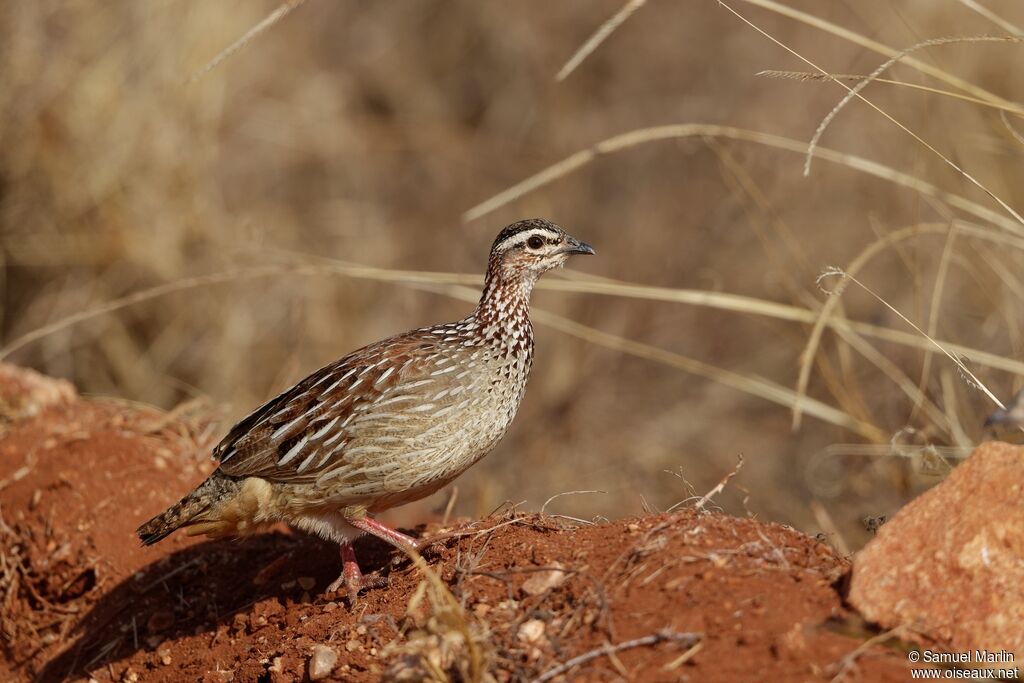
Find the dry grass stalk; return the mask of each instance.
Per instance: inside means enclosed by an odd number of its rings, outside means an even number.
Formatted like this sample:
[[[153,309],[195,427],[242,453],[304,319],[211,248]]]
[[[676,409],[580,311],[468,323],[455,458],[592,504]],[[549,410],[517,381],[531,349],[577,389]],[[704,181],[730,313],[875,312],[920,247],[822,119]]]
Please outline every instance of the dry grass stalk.
[[[783,406],[792,407],[796,398],[796,393],[786,387],[757,376],[748,376],[727,370],[654,346],[595,329],[551,312],[533,307],[531,317],[535,322],[598,345],[664,364],[677,369],[709,379]],[[819,401],[807,398],[807,412],[818,418],[859,434],[870,440],[884,440],[885,433],[874,426],[858,420],[840,410]],[[478,295],[474,290],[457,287],[449,287],[446,294],[469,301],[475,301]],[[424,286],[434,291],[434,287]]]
[[[634,297],[687,303],[802,322],[815,322],[803,359],[796,393],[766,380],[739,375],[658,348],[605,333],[538,310],[536,320],[588,341],[653,360],[720,382],[793,409],[795,425],[806,408],[806,390],[812,361],[823,330],[826,326],[859,333],[924,349],[931,348],[932,341],[892,330],[831,317],[839,297],[830,298],[817,314],[806,309],[728,294],[638,286],[626,283],[553,280],[542,285],[550,289]],[[414,286],[477,282],[479,276],[384,269],[336,262],[324,265],[265,266],[197,277],[154,287],[61,319],[16,339],[0,350],[0,358],[37,339],[80,322],[166,294],[245,278],[292,274],[340,274],[350,277],[382,280]],[[898,241],[923,234],[939,234],[950,231],[950,226],[910,226],[870,244],[847,268],[848,273],[855,274],[874,256]],[[852,430],[876,441],[885,441],[884,433],[825,404],[814,401],[813,416]],[[941,346],[959,354],[969,354],[982,364],[1020,373],[1024,366],[1017,361],[942,341]],[[1010,238],[963,225],[965,235],[1005,242]],[[476,292],[446,288],[440,292],[468,301],[475,301]]]
[[[495,680],[490,672],[493,655],[493,647],[486,627],[472,621],[437,573],[432,570],[418,553],[413,551],[408,554],[424,577],[409,601],[406,614],[413,623],[422,622],[406,634],[404,639],[396,639],[385,647],[383,657],[392,660],[383,677],[389,681],[429,681],[433,683],[448,683],[452,681],[464,681],[468,683],[489,683]],[[418,617],[425,611],[425,620]]]
[[[1024,38],[1024,30],[985,7],[975,0],[958,0],[965,6],[991,21],[1002,29],[1018,37]]]
[[[1005,111],[1000,111],[1000,117],[1002,122],[1007,130],[1016,141],[1022,145],[1024,145],[1024,136],[1010,121]]]
[[[867,639],[854,650],[833,665],[836,672],[830,683],[836,683],[846,679],[848,675],[857,671],[857,659],[875,646],[896,639],[903,638],[906,629],[901,626],[878,634]]]
[[[636,129],[604,140],[561,160],[469,209],[463,215],[463,220],[469,222],[488,214],[581,168],[598,158],[650,142],[696,137],[717,137],[745,141],[796,153],[807,154],[806,142],[752,130],[714,124],[686,123]],[[1009,232],[1024,236],[1024,228],[1016,221],[966,198],[938,187],[916,177],[871,160],[819,146],[814,151],[814,156],[887,181],[912,190],[924,196],[934,198]]]
[[[544,515],[548,505],[557,499],[565,496],[585,494],[606,494],[608,491],[600,490],[575,490],[571,491],[560,492],[549,497],[541,507],[538,514],[540,515]]]
[[[871,76],[852,89],[840,80],[832,80],[846,90],[848,99],[855,97],[862,101],[899,128],[986,194],[1024,227],[1024,217],[987,187],[912,130],[875,104],[861,95],[859,91],[871,81]],[[724,7],[742,21],[771,41],[825,76],[829,72],[762,29],[725,3],[720,1],[720,5]],[[808,146],[805,154],[804,175],[809,176],[811,163],[820,133],[816,132]],[[892,56],[891,61],[896,62],[904,57],[902,52]],[[831,119],[827,116],[823,126],[819,125],[819,131],[823,132],[824,128]],[[848,100],[844,99],[832,112],[837,112]],[[888,63],[882,66],[887,68]],[[930,44],[926,42],[923,46]]]
[[[850,101],[856,97],[864,101],[898,125],[942,159],[946,163],[966,177],[1001,204],[1003,202],[944,155],[940,153],[927,143],[859,95],[862,90],[895,64],[904,59],[910,54],[921,49],[950,44],[988,42],[1021,42],[1017,38],[1001,36],[975,36],[973,37],[955,37],[926,40],[907,48],[880,65],[869,75],[850,88],[837,79],[832,79],[847,89],[847,93],[819,124],[808,146],[808,150],[805,160],[804,175],[809,175],[814,150],[827,128],[838,114]],[[821,71],[822,76],[826,76],[827,72]]]
[[[279,6],[234,42],[219,53],[211,60],[187,79],[189,84],[196,82],[218,67],[222,63],[240,50],[261,34],[280,22],[283,18],[303,4],[306,0],[287,0]]]
[[[611,657],[617,652],[638,647],[651,646],[666,642],[674,642],[682,644],[689,651],[701,642],[701,634],[689,632],[680,633],[665,629],[644,637],[634,639],[613,645],[607,644],[571,659],[545,672],[535,679],[533,683],[544,683],[572,670],[576,667],[603,656]]]
[[[897,86],[926,93],[955,99],[1002,112],[1011,113],[1020,116],[1024,116],[1024,108],[1015,103],[1005,102],[1001,103],[988,101],[968,95],[930,86],[892,79],[876,77],[873,82]],[[859,82],[870,77],[862,74],[821,73],[802,71],[767,69],[759,72],[755,75],[772,78],[805,82],[826,82],[834,80],[841,80]]]
[[[819,500],[812,500],[810,504],[810,508],[819,526],[825,534],[832,542],[836,550],[842,555],[849,556],[852,551],[826,507]]]
[[[628,0],[624,6],[614,15],[606,21],[589,37],[563,66],[556,75],[556,81],[563,81],[618,28],[635,12],[645,4],[647,0]]]
[[[944,290],[948,275],[953,253],[953,248],[958,233],[955,224],[950,227],[941,256],[935,281],[933,285],[928,315],[927,330],[928,336],[934,338],[937,334],[937,329]],[[928,384],[934,352],[930,347],[924,354],[921,373],[918,388],[922,395]],[[914,402],[914,413],[924,404],[923,399]]]
[[[801,423],[801,401],[807,393],[811,370],[827,321],[840,304],[842,288],[836,288],[820,310],[811,331],[805,348],[800,357],[800,368],[798,376],[796,391],[798,398],[793,414],[793,428],[798,429]],[[911,226],[893,232],[871,243],[856,256],[843,271],[854,277],[876,256],[901,241],[917,237],[923,234],[943,234],[950,230],[949,226],[932,224]]]
[[[777,13],[816,29],[823,31],[856,45],[890,58],[898,55],[900,51],[847,28],[773,0],[742,0],[742,1]],[[1006,100],[965,79],[956,76],[941,68],[909,56],[902,63],[936,79],[983,100],[995,103],[1009,104]]]
[[[842,340],[877,368],[891,380],[910,400],[914,410],[919,408],[938,428],[948,433],[952,430],[947,418],[924,391],[922,387],[918,386],[899,366],[854,332],[840,328],[835,331]]]
[[[840,269],[829,269],[820,277],[825,278],[837,276],[855,283],[910,326],[951,360],[954,364],[960,370],[965,381],[974,388],[979,390],[1000,409],[1006,409],[1003,404],[988,388],[966,365],[961,358],[944,347],[922,330],[888,302],[850,274]]]
[[[744,461],[742,455],[739,455],[736,465],[720,480],[718,484],[695,503],[695,508],[699,510],[703,510],[712,497],[722,492],[727,484],[738,474],[742,467]]]

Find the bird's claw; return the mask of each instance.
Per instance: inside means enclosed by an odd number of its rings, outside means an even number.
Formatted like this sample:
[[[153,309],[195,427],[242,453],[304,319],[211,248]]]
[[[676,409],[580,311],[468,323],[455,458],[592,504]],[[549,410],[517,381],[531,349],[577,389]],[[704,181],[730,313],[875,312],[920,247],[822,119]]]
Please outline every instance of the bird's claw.
[[[343,573],[333,582],[327,587],[327,593],[335,593],[344,587],[350,606],[354,608],[356,605],[359,593],[366,589],[381,588],[385,588],[389,585],[390,581],[388,577],[374,574],[368,575],[359,574],[354,576],[350,574]]]

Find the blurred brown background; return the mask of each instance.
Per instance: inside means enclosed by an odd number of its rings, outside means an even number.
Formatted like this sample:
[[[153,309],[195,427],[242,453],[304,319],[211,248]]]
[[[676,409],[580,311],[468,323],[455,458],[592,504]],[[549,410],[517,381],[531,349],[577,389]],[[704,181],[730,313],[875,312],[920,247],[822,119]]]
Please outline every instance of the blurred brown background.
[[[491,239],[503,224],[522,217],[546,216],[597,247],[598,257],[572,264],[586,275],[672,288],[729,292],[816,310],[827,299],[814,282],[826,265],[846,266],[873,241],[913,224],[949,225],[959,217],[1004,238],[1023,225],[945,163],[862,102],[851,102],[824,135],[821,145],[869,158],[987,208],[1009,225],[972,216],[950,202],[820,159],[803,178],[801,155],[746,141],[700,136],[644,144],[610,154],[479,219],[464,223],[462,212],[551,164],[619,133],[669,123],[718,123],[807,141],[845,91],[835,84],[758,77],[762,69],[811,70],[715,2],[649,0],[561,83],[556,72],[622,2],[308,1],[193,84],[188,77],[279,6],[273,2],[61,2],[3,3],[0,100],[0,329],[5,344],[45,324],[150,286],[238,268],[332,258],[388,268],[480,274]],[[535,374],[516,423],[497,451],[459,480],[456,513],[479,515],[510,499],[535,509],[559,491],[598,489],[607,493],[559,497],[548,511],[609,518],[667,506],[712,488],[743,454],[745,465],[718,503],[815,532],[831,518],[852,546],[864,541],[860,517],[888,513],[946,471],[943,460],[987,436],[981,425],[992,404],[964,382],[948,360],[911,347],[868,339],[872,356],[826,330],[809,394],[878,429],[870,439],[808,416],[794,433],[788,408],[673,368],[538,327]],[[320,274],[243,277],[162,296],[68,327],[18,349],[8,359],[73,381],[85,392],[171,407],[200,396],[232,420],[326,362],[381,336],[465,315],[468,303],[400,284]],[[1024,208],[1023,131],[1019,42],[971,42],[923,48],[914,57],[973,86],[961,89],[900,63],[883,75],[902,84],[869,84],[863,94],[966,170],[1009,205]],[[1014,360],[1021,356],[1021,246],[938,230],[883,247],[858,278],[919,325],[948,340]],[[591,294],[539,291],[534,304],[600,330],[793,388],[811,326],[719,309]],[[787,6],[896,49],[944,36],[1014,35],[1024,23],[1024,6],[1015,0],[789,1]],[[756,3],[734,0],[731,6],[791,48],[834,74],[869,74],[887,57]],[[911,329],[874,298],[849,286],[838,314],[906,332]],[[1014,373],[971,364],[980,379],[1004,400],[1016,386]],[[895,368],[920,387],[946,421],[938,422],[893,380]],[[410,524],[448,500],[444,493],[391,519]]]

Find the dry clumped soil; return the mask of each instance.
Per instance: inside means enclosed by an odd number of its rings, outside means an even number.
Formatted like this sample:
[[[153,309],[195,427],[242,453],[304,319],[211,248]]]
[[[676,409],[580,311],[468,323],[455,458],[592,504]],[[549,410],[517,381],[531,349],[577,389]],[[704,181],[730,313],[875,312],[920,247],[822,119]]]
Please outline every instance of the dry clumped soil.
[[[690,509],[590,526],[556,516],[503,512],[484,519],[448,524],[459,533],[425,554],[426,568],[369,538],[356,543],[364,569],[390,575],[390,588],[368,590],[353,611],[342,598],[322,593],[340,569],[335,546],[282,529],[237,540],[203,540],[177,535],[153,548],[142,548],[133,534],[136,525],[203,478],[212,465],[196,454],[203,445],[204,422],[117,403],[79,399],[64,385],[19,399],[17,412],[5,413],[0,436],[0,578],[0,680],[192,681],[421,680],[433,675],[459,680],[532,680],[769,681],[841,680],[904,681],[909,675],[904,655],[878,646],[848,658],[866,639],[852,628],[838,588],[850,565],[827,545],[783,526]],[[435,523],[414,532],[432,534],[444,531]]]

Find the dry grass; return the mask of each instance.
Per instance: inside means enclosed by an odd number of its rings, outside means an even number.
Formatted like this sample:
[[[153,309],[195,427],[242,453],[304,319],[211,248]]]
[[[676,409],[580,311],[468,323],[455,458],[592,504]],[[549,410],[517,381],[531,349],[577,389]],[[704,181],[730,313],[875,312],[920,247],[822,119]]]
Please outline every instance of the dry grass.
[[[0,169],[1,357],[73,379],[83,390],[171,407],[196,396],[241,413],[336,355],[392,332],[462,315],[476,294],[483,253],[498,225],[524,215],[545,214],[596,245],[600,256],[541,284],[536,322],[570,336],[540,333],[536,373],[520,418],[503,447],[462,481],[454,514],[478,514],[503,499],[528,497],[535,509],[557,489],[608,490],[610,496],[578,496],[563,501],[567,514],[614,516],[639,509],[641,496],[670,505],[679,492],[660,473],[681,470],[698,489],[709,489],[743,451],[746,476],[770,487],[751,499],[756,512],[815,531],[811,502],[823,497],[837,529],[856,547],[861,517],[887,513],[934,480],[933,470],[913,465],[933,452],[956,458],[985,436],[980,420],[1024,375],[1020,272],[1024,262],[1021,84],[1014,76],[1024,15],[1017,4],[995,0],[897,9],[880,0],[823,11],[816,3],[751,0],[706,8],[616,0],[598,6],[374,3],[368,6],[270,1],[242,6],[31,3],[0,10],[6,36]],[[814,280],[832,262],[862,285],[837,297],[818,292]],[[798,154],[824,162],[805,180]],[[803,79],[764,79],[761,72]],[[830,147],[816,144],[827,127]]]
[[[418,553],[411,554],[414,565],[425,576],[408,603],[406,622],[412,625],[403,638],[392,641],[383,651],[382,657],[390,663],[383,679],[390,681],[428,681],[432,683],[446,683],[452,681],[463,681],[467,683],[486,683],[496,680],[490,673],[490,665],[494,654],[486,626],[474,622],[440,577],[427,564]]]

